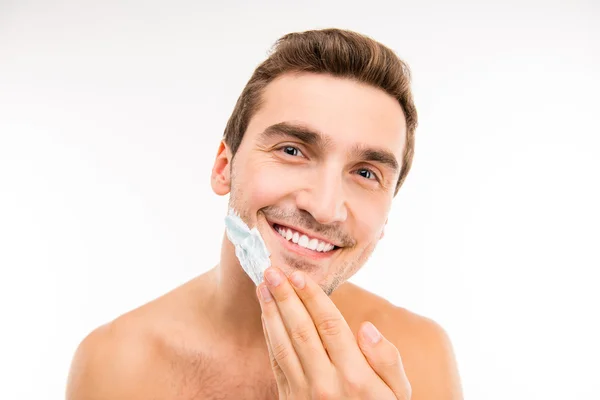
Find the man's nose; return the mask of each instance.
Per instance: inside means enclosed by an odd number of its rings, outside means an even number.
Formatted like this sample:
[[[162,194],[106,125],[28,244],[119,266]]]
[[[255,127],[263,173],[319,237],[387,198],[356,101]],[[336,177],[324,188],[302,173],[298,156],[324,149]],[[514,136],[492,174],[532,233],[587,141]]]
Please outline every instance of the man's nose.
[[[307,183],[306,189],[297,194],[296,200],[298,208],[306,211],[310,213],[316,221],[322,224],[331,224],[345,221],[347,217],[347,200],[344,192],[343,177],[338,173],[320,174]]]

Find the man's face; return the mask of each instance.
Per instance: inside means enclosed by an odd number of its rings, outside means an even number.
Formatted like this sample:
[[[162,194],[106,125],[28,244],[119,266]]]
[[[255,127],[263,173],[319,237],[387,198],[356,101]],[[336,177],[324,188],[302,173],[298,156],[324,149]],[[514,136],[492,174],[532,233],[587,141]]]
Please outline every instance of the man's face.
[[[319,283],[327,294],[349,278],[366,262],[383,233],[400,170],[406,134],[404,114],[398,102],[382,90],[346,79],[314,74],[291,75],[287,74],[270,83],[264,91],[262,105],[252,118],[231,166],[231,189],[230,204],[250,227],[257,226],[271,254],[271,262],[288,274],[297,269],[303,270]]]

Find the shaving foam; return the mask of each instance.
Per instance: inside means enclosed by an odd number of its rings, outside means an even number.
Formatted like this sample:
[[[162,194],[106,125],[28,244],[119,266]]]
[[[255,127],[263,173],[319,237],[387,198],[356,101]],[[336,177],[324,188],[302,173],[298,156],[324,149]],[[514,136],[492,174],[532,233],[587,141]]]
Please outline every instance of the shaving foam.
[[[226,233],[228,238],[235,248],[235,253],[243,269],[257,286],[264,280],[264,271],[271,265],[269,257],[270,255],[262,238],[256,227],[250,229],[231,207],[228,214],[225,219]]]

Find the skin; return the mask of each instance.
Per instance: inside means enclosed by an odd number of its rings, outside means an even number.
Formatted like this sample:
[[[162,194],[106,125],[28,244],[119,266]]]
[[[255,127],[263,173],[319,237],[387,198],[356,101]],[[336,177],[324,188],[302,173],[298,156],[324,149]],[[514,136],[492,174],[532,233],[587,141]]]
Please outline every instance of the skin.
[[[450,340],[444,330],[435,322],[393,304],[346,281],[362,267],[383,236],[395,189],[405,143],[406,129],[403,111],[395,99],[378,89],[349,80],[325,75],[299,74],[282,76],[266,86],[261,107],[252,118],[235,158],[226,143],[220,143],[210,182],[216,195],[230,194],[230,204],[249,226],[257,226],[272,256],[265,283],[256,288],[237,262],[233,247],[224,235],[219,265],[169,293],[93,331],[80,345],[73,360],[67,388],[67,399],[160,399],[229,398],[282,399],[331,398],[451,400],[462,398],[460,381]],[[325,253],[305,249],[286,240],[273,227],[285,226],[336,245],[334,249]],[[293,287],[291,277],[303,277],[304,287]],[[375,326],[376,343],[370,342],[368,328]],[[272,273],[280,277],[280,284],[273,285]],[[264,301],[264,294],[271,294],[271,301]]]
[[[275,267],[265,271],[267,284],[259,285],[258,290],[261,301],[262,320],[272,366],[275,373],[280,399],[330,398],[339,399],[394,399],[407,400],[411,398],[412,389],[404,370],[397,348],[380,334],[370,322],[361,327],[359,337],[355,337],[339,311],[319,286],[301,271],[296,271],[289,277],[290,285],[284,274]]]

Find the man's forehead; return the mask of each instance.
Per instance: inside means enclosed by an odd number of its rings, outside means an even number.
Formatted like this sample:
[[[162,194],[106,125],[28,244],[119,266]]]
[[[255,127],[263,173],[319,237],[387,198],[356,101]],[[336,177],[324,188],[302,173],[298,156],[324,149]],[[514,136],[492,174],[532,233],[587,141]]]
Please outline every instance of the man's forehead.
[[[402,109],[397,100],[380,89],[345,78],[338,78],[327,75],[302,74],[282,76],[270,83],[263,92],[260,107],[251,120],[247,132],[258,138],[259,134],[278,124],[289,124],[298,127],[306,127],[308,131],[316,132],[337,147],[350,148],[375,146],[381,148],[386,148],[398,157],[402,154],[406,139],[406,123]]]

